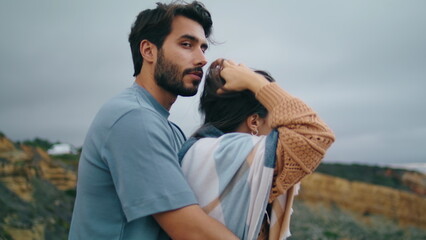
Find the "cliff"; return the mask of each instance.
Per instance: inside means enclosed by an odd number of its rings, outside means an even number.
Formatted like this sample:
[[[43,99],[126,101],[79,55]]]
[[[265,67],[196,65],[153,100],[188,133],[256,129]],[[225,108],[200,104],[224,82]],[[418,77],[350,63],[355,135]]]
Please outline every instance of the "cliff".
[[[426,195],[426,176],[423,174],[416,172],[407,172],[402,175],[402,180],[405,185],[414,192],[421,196],[425,197]]]
[[[290,239],[370,239],[380,240],[403,239],[426,239],[426,176],[420,173],[389,169],[360,166],[321,164],[317,172],[305,178],[302,182],[301,190],[295,201],[294,212],[291,223],[293,235]],[[0,134],[0,239],[12,239],[16,240],[27,239],[67,239],[75,194],[76,178],[75,168],[77,160],[61,161],[52,158],[40,148],[19,144],[15,144]]]
[[[51,159],[47,153],[40,148],[23,145],[16,145],[9,140],[5,136],[0,136],[0,239],[66,239],[70,219],[74,196],[74,191],[76,184],[76,174],[58,161]]]
[[[9,139],[2,137],[4,138],[0,138],[0,160],[2,158],[0,170],[0,181],[4,183],[10,190],[22,198],[28,201],[32,200],[32,187],[29,183],[30,179],[35,177],[43,179],[49,182],[55,186],[60,190],[70,190],[75,188],[76,184],[76,173],[65,168],[58,162],[53,161],[46,152],[39,148],[22,145],[20,145],[18,149]]]
[[[419,195],[425,197],[426,195],[426,175],[418,172],[401,169],[390,168],[388,167],[371,166],[355,164],[347,165],[349,164],[328,163],[326,164],[322,163],[315,172],[318,172],[352,181],[357,182],[362,182],[391,188],[397,190],[401,190]]]
[[[302,182],[302,188],[297,199],[309,202],[319,202],[344,208],[360,214],[364,216],[377,215],[385,216],[395,221],[402,226],[414,226],[426,229],[426,199],[419,194],[409,193],[409,192],[397,190],[387,187],[348,180],[319,173],[315,173],[305,178]],[[416,181],[420,179],[421,174],[408,175],[415,176]]]

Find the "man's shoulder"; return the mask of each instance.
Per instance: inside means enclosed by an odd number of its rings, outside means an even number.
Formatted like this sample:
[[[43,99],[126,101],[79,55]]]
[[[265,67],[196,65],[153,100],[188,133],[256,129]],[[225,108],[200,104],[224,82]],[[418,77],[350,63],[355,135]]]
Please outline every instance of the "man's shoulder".
[[[130,88],[125,90],[113,97],[103,104],[99,111],[98,111],[92,124],[103,128],[104,129],[109,129],[114,126],[117,122],[125,120],[127,122],[134,122],[143,121],[143,123],[149,125],[150,122],[163,122],[164,120],[160,114],[148,103],[142,99]]]
[[[146,99],[141,98],[139,94],[131,88],[128,88],[110,99],[102,106],[100,112],[115,113],[120,116],[132,111],[136,111],[142,113],[144,113],[148,115],[159,116],[157,112],[152,106]]]
[[[116,111],[121,109],[125,111],[136,109],[147,110],[153,109],[152,108],[148,102],[143,99],[141,99],[137,92],[132,88],[127,88],[120,93],[111,98],[103,105],[102,109],[108,110],[112,110]]]

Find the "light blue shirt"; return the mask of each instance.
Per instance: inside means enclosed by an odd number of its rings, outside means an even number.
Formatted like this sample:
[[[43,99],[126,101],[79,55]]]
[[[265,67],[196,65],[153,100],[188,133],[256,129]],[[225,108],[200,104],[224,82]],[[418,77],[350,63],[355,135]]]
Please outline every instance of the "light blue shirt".
[[[178,162],[177,153],[184,141],[184,135],[178,127],[167,120],[169,112],[156,101],[145,89],[134,83],[132,87],[127,89],[104,105],[96,116],[89,130],[84,143],[80,160],[78,174],[77,195],[73,213],[69,239],[103,239],[169,239],[151,215],[160,212],[176,209],[198,203],[185,179]]]

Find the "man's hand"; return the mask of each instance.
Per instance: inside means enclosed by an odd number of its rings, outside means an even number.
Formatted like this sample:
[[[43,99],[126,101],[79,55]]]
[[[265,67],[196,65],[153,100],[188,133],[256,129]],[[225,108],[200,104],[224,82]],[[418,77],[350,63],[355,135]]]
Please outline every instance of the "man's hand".
[[[191,205],[179,209],[156,214],[152,215],[166,233],[173,239],[178,240],[183,239],[187,240],[196,239],[221,239],[225,240],[230,239],[234,240],[238,239],[235,235],[222,224],[208,215],[197,205]]]

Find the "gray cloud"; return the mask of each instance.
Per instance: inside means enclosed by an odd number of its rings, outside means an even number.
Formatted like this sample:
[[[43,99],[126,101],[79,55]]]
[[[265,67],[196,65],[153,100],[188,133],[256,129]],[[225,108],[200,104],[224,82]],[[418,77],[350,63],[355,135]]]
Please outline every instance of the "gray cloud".
[[[220,57],[230,58],[255,68],[268,70],[278,81],[280,85],[312,106],[337,134],[337,141],[326,156],[326,161],[359,162],[375,164],[406,163],[426,163],[426,152],[423,146],[426,141],[426,113],[423,109],[426,69],[426,32],[424,28],[426,2],[420,0],[404,1],[397,0],[359,1],[234,1],[222,2],[210,0],[204,2],[211,12],[214,19],[214,39],[224,43],[211,47],[207,54],[210,61]],[[37,136],[81,145],[90,122],[103,102],[132,83],[132,64],[127,38],[132,23],[140,10],[155,7],[154,2],[130,1],[91,1],[53,2],[45,1],[12,1],[0,3],[0,51],[0,130],[14,140],[30,139]],[[171,111],[171,120],[177,122],[188,135],[200,125],[200,117],[197,111],[198,99],[194,98],[179,98]]]

